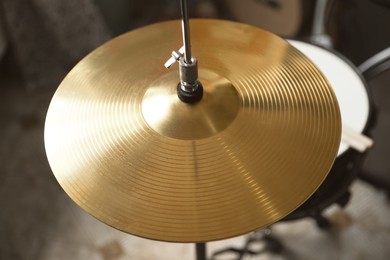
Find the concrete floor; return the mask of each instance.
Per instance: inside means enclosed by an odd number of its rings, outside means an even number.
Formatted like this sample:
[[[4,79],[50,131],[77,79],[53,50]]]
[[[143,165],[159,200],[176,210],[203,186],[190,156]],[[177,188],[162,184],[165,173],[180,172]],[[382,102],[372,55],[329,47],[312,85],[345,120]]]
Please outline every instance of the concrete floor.
[[[390,209],[384,194],[379,192],[368,185],[359,181],[352,186],[354,197],[345,211],[333,206],[326,213],[335,225],[334,229],[325,232],[318,229],[312,220],[304,219],[292,222],[281,223],[273,225],[273,235],[283,243],[284,249],[279,255],[269,252],[254,257],[247,256],[243,259],[316,259],[320,260],[333,259],[388,259],[390,255],[390,250],[388,246],[390,241]],[[47,260],[56,259],[60,260],[77,259],[116,260],[134,259],[147,260],[154,259],[169,260],[194,259],[194,244],[178,244],[153,241],[125,234],[108,227],[82,211],[71,201],[67,197],[59,201],[64,210],[55,223],[47,227],[45,236],[41,235],[44,242],[37,259]],[[214,252],[227,247],[239,247],[244,244],[246,236],[215,242],[207,243],[209,256]],[[226,254],[216,259],[234,259],[234,254]]]

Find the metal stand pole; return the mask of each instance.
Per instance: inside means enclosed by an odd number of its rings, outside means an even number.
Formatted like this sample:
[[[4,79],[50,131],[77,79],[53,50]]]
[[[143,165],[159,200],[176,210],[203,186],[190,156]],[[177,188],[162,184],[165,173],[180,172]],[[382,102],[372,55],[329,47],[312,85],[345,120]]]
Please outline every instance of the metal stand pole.
[[[182,24],[183,46],[179,51],[172,51],[172,57],[163,65],[167,68],[169,68],[177,61],[179,64],[179,68],[180,82],[177,86],[177,94],[180,100],[186,103],[195,103],[201,100],[203,95],[203,87],[201,83],[198,79],[198,69],[197,62],[196,58],[191,56],[191,50],[189,24],[189,20],[187,10],[187,0],[180,0],[182,20]]]
[[[206,260],[206,243],[196,243],[196,260]]]

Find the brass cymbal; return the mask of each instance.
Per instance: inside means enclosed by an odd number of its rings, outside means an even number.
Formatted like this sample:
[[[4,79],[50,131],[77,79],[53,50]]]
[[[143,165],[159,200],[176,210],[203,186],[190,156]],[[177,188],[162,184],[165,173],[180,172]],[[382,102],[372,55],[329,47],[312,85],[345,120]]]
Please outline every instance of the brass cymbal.
[[[181,46],[181,21],[172,21],[148,26],[117,37],[92,52],[73,68],[60,85],[50,104],[45,124],[45,145],[49,163],[56,178],[65,191],[79,206],[104,223],[131,234],[157,240],[183,242],[202,242],[223,239],[249,232],[276,222],[298,207],[314,192],[325,178],[335,159],[340,141],[341,125],[340,114],[335,95],[322,74],[305,56],[281,38],[259,28],[233,22],[213,20],[192,20],[191,25],[192,50],[199,62],[199,78],[204,88],[204,98],[196,104],[185,104],[176,97],[176,89],[179,79],[177,68],[165,69],[163,65],[173,49]]]

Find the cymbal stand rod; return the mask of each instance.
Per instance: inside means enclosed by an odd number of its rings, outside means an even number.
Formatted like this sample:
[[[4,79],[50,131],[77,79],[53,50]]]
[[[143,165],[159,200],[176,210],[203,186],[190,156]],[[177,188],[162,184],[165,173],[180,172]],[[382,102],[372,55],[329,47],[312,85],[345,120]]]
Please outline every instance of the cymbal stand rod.
[[[169,68],[176,62],[180,63],[179,64],[180,82],[177,86],[177,94],[180,100],[186,103],[194,103],[200,101],[203,95],[203,87],[198,78],[198,67],[196,58],[192,57],[191,53],[190,34],[190,30],[188,14],[187,9],[187,0],[180,0],[182,21],[182,25],[183,47],[178,51],[173,51],[172,56],[165,64],[165,68]]]
[[[183,36],[184,56],[184,62],[188,64],[192,63],[191,58],[192,58],[191,54],[190,35],[189,26],[188,9],[187,4],[187,0],[180,0],[181,11],[182,21],[182,32]]]
[[[206,260],[207,258],[206,247],[206,243],[196,243],[196,260]]]
[[[180,82],[177,88],[177,94],[180,100],[186,103],[194,103],[198,101],[202,98],[203,94],[203,88],[201,84],[198,79],[198,69],[197,62],[196,58],[192,57],[191,52],[190,34],[189,21],[187,7],[187,0],[180,0],[181,7],[182,25],[182,31],[184,50],[184,55],[179,58],[179,62]]]

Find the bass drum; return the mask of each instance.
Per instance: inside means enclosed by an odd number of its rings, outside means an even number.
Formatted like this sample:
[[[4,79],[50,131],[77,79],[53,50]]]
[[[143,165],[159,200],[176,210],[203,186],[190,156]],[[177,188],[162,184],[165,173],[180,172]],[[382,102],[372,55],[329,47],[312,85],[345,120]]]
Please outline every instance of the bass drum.
[[[328,80],[336,95],[339,104],[343,126],[346,126],[358,132],[369,136],[375,120],[372,97],[365,81],[355,66],[340,54],[308,43],[294,40],[289,40],[290,43],[308,57],[323,73]],[[324,209],[335,203],[344,206],[348,203],[350,195],[349,188],[361,168],[365,153],[361,153],[350,148],[341,141],[337,157],[333,166],[328,175],[317,191],[303,204],[282,220],[291,220],[306,217],[314,217],[320,226],[324,219],[321,214]]]

